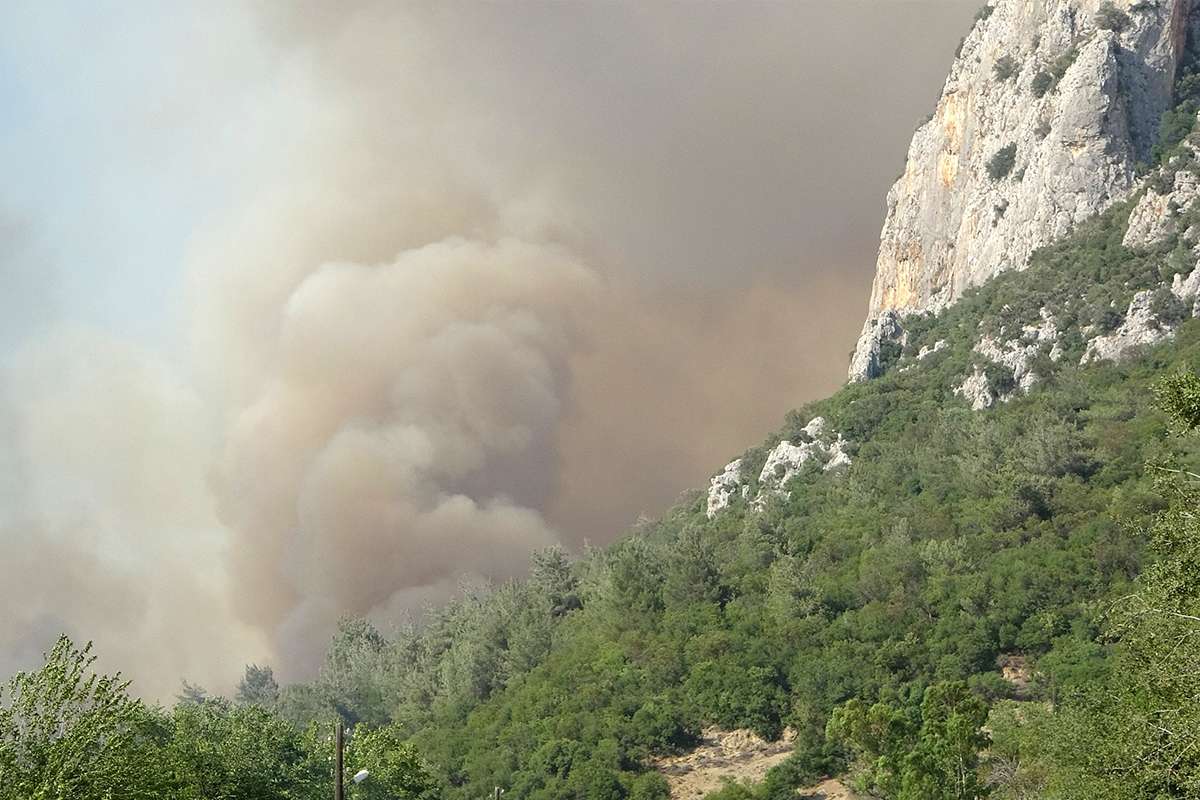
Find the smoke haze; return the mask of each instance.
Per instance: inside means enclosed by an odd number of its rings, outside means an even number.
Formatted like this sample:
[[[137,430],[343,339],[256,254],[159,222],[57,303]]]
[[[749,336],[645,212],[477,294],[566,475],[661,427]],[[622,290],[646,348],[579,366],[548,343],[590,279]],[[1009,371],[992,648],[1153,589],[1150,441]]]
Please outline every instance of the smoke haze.
[[[521,573],[530,550],[560,542],[572,550],[618,537],[640,512],[654,514],[778,424],[786,410],[837,388],[866,304],[887,183],[900,171],[909,133],[934,100],[974,2],[862,2],[769,4],[208,4],[180,20],[148,12],[136,29],[96,33],[95,51],[128,50],[111,71],[70,84],[108,99],[134,132],[98,156],[125,199],[118,222],[86,230],[78,196],[51,215],[37,198],[0,193],[22,225],[0,223],[0,264],[13,285],[0,310],[45,307],[49,318],[5,329],[0,382],[0,545],[0,605],[0,673],[28,663],[61,631],[89,640],[149,696],[168,696],[181,676],[226,689],[246,661],[271,662],[289,679],[308,675],[337,616],[354,613],[389,619],[447,595],[462,576],[502,579]],[[75,262],[74,242],[115,236],[157,256],[101,314],[93,306],[125,278]],[[43,30],[63,19],[18,9],[11,26]],[[149,175],[138,194],[110,174]],[[37,62],[24,48],[3,39],[9,59]],[[55,274],[55,292],[29,276]],[[0,163],[29,156],[8,145]],[[148,225],[121,229],[143,211]],[[25,70],[32,93],[43,73]]]

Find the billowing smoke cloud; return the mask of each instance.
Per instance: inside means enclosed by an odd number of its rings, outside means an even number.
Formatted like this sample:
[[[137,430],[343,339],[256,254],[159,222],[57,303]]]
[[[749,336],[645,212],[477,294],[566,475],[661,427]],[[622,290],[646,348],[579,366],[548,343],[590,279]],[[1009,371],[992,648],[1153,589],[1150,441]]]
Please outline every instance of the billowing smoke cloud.
[[[145,135],[104,140],[105,176],[154,174],[146,205],[188,194],[185,250],[180,306],[188,310],[179,348],[161,352],[78,326],[33,343],[3,366],[5,434],[14,480],[2,488],[0,605],[21,609],[0,619],[0,652],[25,663],[61,628],[97,643],[150,694],[168,694],[179,675],[227,688],[242,661],[271,660],[287,678],[306,675],[338,615],[370,613],[384,620],[451,592],[461,575],[500,579],[520,573],[530,550],[558,542],[570,548],[613,540],[640,512],[655,513],[776,425],[788,409],[837,387],[865,304],[886,185],[900,168],[907,134],[933,99],[975,0],[761,4],[402,4],[364,0],[351,3],[203,4],[183,22],[143,9],[163,39],[117,101]],[[122,36],[88,28],[89,52],[130,53]],[[53,41],[72,15],[50,14]],[[72,265],[56,270],[70,296]],[[162,68],[163,86],[144,86]]]
[[[268,642],[233,616],[223,562],[227,536],[215,517],[203,469],[210,459],[209,442],[198,398],[151,354],[88,328],[66,325],[6,361],[0,386],[0,593],[0,674],[29,666],[61,632],[81,642],[95,639],[105,667],[137,676],[139,690],[151,696],[169,697],[182,677],[233,677],[247,656],[269,654]]]
[[[285,302],[275,345],[277,359],[262,377],[258,393],[234,420],[219,475],[222,516],[235,532],[234,576],[244,613],[287,645],[329,628],[340,614],[391,606],[395,593],[440,586],[464,573],[503,578],[521,573],[530,552],[558,541],[538,512],[554,492],[554,437],[562,416],[569,376],[568,363],[598,287],[593,275],[560,249],[505,238],[491,244],[454,238],[404,252],[387,265],[326,264],[304,278]],[[289,664],[313,654],[288,651]]]

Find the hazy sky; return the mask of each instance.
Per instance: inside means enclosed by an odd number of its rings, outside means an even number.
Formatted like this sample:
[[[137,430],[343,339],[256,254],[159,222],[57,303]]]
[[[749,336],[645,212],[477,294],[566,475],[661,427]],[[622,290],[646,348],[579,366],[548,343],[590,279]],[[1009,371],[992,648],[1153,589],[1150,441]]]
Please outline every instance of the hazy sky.
[[[910,133],[930,110],[978,0],[856,0],[743,3],[427,3],[364,2],[17,3],[0,10],[0,445],[0,607],[0,674],[33,660],[60,630],[88,640],[152,696],[168,695],[181,676],[227,688],[245,661],[272,661],[286,677],[305,676],[337,615],[368,612],[383,622],[450,593],[462,575],[498,578],[519,574],[530,548],[611,541],[641,512],[655,514],[779,424],[785,411],[836,389],[863,318],[887,187],[901,169]]]

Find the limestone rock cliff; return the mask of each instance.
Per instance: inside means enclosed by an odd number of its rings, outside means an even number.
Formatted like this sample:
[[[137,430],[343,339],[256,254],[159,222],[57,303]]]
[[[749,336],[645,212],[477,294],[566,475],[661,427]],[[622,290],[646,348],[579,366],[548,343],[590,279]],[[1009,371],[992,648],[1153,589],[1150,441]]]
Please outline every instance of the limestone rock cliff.
[[[709,519],[713,518],[722,510],[730,506],[737,497],[746,497],[750,487],[742,481],[742,459],[738,458],[726,465],[722,472],[718,474],[711,479],[707,502],[707,515]]]
[[[1177,327],[1187,319],[1200,316],[1200,266],[1185,276],[1176,274],[1171,285],[1138,292],[1130,302],[1120,326],[1109,334],[1090,339],[1081,363],[1085,364],[1104,360],[1119,361],[1141,348],[1154,345],[1173,338]],[[1178,310],[1170,308],[1170,297],[1179,301]]]
[[[807,467],[830,473],[839,473],[852,464],[848,443],[840,433],[832,429],[826,419],[818,416],[809,421],[791,440],[785,439],[778,442],[766,455],[755,484],[751,485],[744,460],[739,458],[727,464],[723,470],[711,479],[706,508],[708,518],[712,519],[739,499],[748,499],[752,509],[762,510],[770,497],[790,497],[787,484]]]
[[[1160,243],[1173,234],[1182,233],[1193,247],[1200,241],[1200,232],[1195,230],[1183,231],[1177,230],[1179,219],[1183,216],[1182,212],[1189,211],[1200,197],[1200,177],[1191,171],[1181,170],[1175,174],[1171,188],[1160,191],[1160,187],[1150,186],[1130,214],[1129,226],[1123,241],[1124,246],[1136,251],[1146,250]]]
[[[1163,112],[1170,106],[1174,84],[1194,17],[1191,0],[1118,0],[1101,15],[1101,0],[993,0],[964,41],[932,118],[914,134],[905,170],[888,195],[887,212],[867,320],[851,364],[851,381],[877,376],[880,351],[903,335],[902,316],[942,308],[970,288],[1005,270],[1024,268],[1035,249],[1064,236],[1077,224],[1128,195],[1135,185],[1135,165],[1148,160]]]

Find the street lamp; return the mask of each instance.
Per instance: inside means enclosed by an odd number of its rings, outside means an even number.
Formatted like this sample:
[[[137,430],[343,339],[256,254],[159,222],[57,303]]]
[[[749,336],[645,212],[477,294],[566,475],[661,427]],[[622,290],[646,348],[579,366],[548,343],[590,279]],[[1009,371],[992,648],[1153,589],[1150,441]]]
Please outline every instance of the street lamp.
[[[335,733],[335,767],[334,800],[344,800],[344,723],[340,718],[336,724]]]
[[[345,737],[344,724],[340,719],[336,725],[335,734],[335,790],[334,794],[335,800],[344,800],[344,745]],[[360,769],[351,779],[356,784],[361,784],[370,776],[369,769]]]

